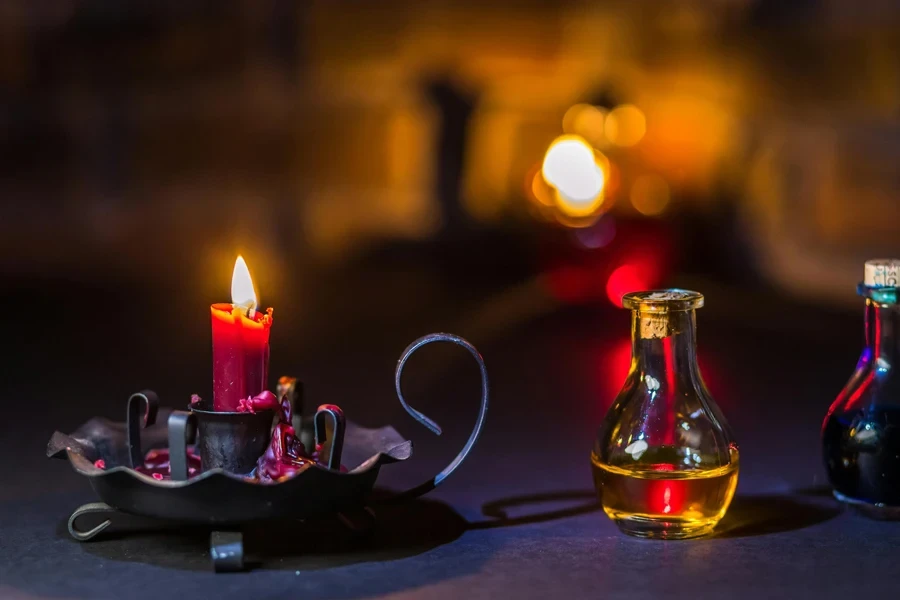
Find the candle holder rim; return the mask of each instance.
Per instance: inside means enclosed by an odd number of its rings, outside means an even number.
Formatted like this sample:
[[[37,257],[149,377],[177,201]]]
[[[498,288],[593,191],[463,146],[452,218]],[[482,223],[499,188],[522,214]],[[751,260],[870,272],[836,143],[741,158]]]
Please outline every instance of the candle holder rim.
[[[201,472],[183,481],[168,479],[159,480],[125,465],[118,465],[103,469],[96,467],[90,459],[77,449],[78,441],[69,436],[56,431],[48,444],[47,456],[51,458],[60,457],[64,453],[70,464],[76,472],[90,478],[99,478],[123,472],[143,483],[166,488],[179,488],[186,487],[218,475],[224,475],[229,479],[256,487],[273,488],[287,484],[301,477],[309,470],[318,470],[331,476],[350,477],[366,473],[370,470],[392,462],[404,461],[406,457],[395,456],[390,452],[378,452],[350,471],[343,472],[312,462],[305,468],[292,477],[278,482],[261,482],[248,476],[229,472],[221,468],[216,468]],[[389,450],[412,445],[408,439]]]
[[[204,415],[241,416],[253,416],[266,414],[270,414],[274,416],[275,412],[273,409],[254,410],[253,412],[247,411],[224,411],[208,410],[199,408],[195,405],[189,405],[188,409],[192,412],[198,413]]]
[[[169,488],[182,488],[217,475],[224,475],[228,478],[243,483],[267,487],[272,487],[284,484],[303,475],[308,470],[315,469],[335,476],[352,476],[369,470],[375,464],[380,463],[381,456],[394,458],[385,453],[379,453],[375,456],[380,460],[373,461],[370,465],[368,460],[352,471],[342,472],[329,468],[311,461],[308,466],[289,479],[273,483],[269,482],[264,483],[254,478],[244,475],[233,473],[221,468],[216,468],[201,472],[185,480],[162,479],[158,480],[149,475],[123,465],[102,469],[96,467],[85,457],[77,453],[69,452],[68,456],[70,463],[77,472],[91,478],[103,476],[119,472],[124,472],[144,483]],[[73,459],[73,454],[79,458]]]
[[[366,504],[382,466],[403,461],[411,455],[412,443],[407,440],[378,452],[346,474],[313,464],[284,481],[264,483],[219,469],[213,469],[198,474],[185,481],[152,478],[120,463],[113,467],[102,469],[94,465],[93,446],[71,435],[55,432],[47,446],[47,457],[67,458],[74,471],[86,477],[102,502],[119,511],[148,517],[195,524],[238,524],[282,518],[308,518]]]

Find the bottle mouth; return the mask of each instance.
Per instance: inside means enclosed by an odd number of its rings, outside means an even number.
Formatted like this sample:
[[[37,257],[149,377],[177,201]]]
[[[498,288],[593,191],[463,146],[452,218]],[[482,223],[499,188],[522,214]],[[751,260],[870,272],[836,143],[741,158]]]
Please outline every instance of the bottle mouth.
[[[666,289],[631,292],[624,295],[622,302],[624,308],[651,313],[666,313],[676,311],[685,311],[699,308],[704,305],[704,296],[700,293],[695,291],[674,288]]]
[[[878,304],[897,304],[900,299],[900,288],[896,287],[889,287],[874,285],[868,285],[864,282],[860,282],[857,287],[857,291],[858,295],[869,299]]]

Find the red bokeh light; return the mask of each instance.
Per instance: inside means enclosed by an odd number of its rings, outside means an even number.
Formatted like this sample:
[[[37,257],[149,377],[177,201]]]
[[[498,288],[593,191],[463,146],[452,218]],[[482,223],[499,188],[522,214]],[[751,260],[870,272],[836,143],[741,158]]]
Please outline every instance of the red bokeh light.
[[[640,269],[636,266],[632,264],[625,264],[615,269],[610,275],[607,281],[606,288],[606,293],[610,300],[618,307],[622,307],[622,298],[626,293],[648,289],[651,285],[643,275]]]
[[[593,302],[602,298],[609,298],[614,305],[621,306],[621,296],[626,292],[659,287],[667,278],[672,266],[674,240],[672,232],[661,223],[635,222],[613,218],[606,216],[591,227],[574,234],[570,232],[563,236],[548,236],[546,245],[542,246],[538,259],[542,262],[543,282],[548,292],[555,298],[563,302],[573,304]]]
[[[631,368],[632,360],[632,346],[630,337],[621,338],[610,344],[605,344],[592,351],[591,358],[597,400],[596,404],[592,405],[592,410],[596,410],[599,418],[606,414],[622,387]]]

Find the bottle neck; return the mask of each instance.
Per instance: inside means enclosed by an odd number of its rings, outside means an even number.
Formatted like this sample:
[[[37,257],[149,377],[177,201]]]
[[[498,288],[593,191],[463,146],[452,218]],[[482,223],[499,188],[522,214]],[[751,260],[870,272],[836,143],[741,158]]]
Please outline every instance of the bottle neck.
[[[698,373],[696,357],[696,335],[695,310],[687,310],[675,311],[660,315],[634,310],[632,314],[632,369],[637,369],[640,373],[653,377],[668,390],[674,390],[681,384],[696,381]]]
[[[879,303],[867,298],[865,315],[866,329],[866,344],[872,358],[885,360],[892,364],[900,357],[900,305]]]

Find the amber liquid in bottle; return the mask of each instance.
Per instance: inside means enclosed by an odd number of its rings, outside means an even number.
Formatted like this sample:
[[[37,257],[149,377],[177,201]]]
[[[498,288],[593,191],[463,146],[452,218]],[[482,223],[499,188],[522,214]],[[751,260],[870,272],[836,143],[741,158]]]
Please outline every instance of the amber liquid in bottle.
[[[640,531],[645,531],[648,537],[674,538],[701,535],[711,530],[724,515],[733,497],[737,485],[739,465],[737,449],[731,449],[732,461],[724,466],[707,470],[676,470],[676,459],[683,455],[676,448],[664,447],[657,449],[639,465],[616,466],[605,464],[593,453],[592,466],[595,486],[602,506],[607,515],[616,522],[642,523],[646,526],[630,533],[640,536]]]

